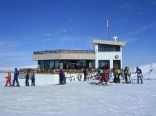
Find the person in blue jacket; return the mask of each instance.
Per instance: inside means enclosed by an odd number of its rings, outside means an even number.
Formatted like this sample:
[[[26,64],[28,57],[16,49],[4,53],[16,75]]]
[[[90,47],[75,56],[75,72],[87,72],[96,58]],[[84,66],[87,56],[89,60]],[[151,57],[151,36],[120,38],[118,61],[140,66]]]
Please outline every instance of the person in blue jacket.
[[[15,86],[15,82],[15,80],[17,85],[16,86],[20,86],[19,83],[18,79],[19,73],[18,69],[16,67],[14,73],[13,86]]]

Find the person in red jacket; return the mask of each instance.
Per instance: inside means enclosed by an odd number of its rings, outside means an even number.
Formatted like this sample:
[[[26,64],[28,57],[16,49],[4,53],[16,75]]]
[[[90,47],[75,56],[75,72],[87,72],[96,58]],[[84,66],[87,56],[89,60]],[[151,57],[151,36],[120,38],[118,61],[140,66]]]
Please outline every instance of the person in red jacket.
[[[5,86],[7,87],[9,83],[9,86],[11,86],[11,73],[12,72],[8,71],[8,75]]]
[[[108,69],[104,69],[103,71],[105,75],[106,81],[110,80],[109,79],[109,74]]]

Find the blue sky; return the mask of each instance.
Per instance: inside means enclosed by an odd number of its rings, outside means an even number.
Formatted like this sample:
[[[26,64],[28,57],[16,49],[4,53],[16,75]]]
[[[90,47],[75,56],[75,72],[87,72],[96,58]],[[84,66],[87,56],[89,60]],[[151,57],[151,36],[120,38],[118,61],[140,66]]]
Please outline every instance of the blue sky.
[[[38,63],[32,59],[32,55],[33,51],[42,50],[65,49],[83,49],[87,50],[93,49],[91,42],[92,38],[107,39],[106,21],[108,17],[110,21],[110,37],[118,36],[118,40],[122,41],[126,41],[127,43],[123,50],[123,66],[134,66],[156,62],[156,0],[0,0],[0,63],[0,67],[10,67],[25,66],[34,65]]]

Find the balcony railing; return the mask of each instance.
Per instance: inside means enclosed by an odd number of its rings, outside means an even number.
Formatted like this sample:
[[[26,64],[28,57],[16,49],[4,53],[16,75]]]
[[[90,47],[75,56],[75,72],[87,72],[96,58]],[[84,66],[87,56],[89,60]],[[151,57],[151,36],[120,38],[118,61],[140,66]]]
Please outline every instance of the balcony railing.
[[[95,53],[95,51],[93,50],[47,50],[43,51],[34,51],[33,54],[43,54],[56,53]]]

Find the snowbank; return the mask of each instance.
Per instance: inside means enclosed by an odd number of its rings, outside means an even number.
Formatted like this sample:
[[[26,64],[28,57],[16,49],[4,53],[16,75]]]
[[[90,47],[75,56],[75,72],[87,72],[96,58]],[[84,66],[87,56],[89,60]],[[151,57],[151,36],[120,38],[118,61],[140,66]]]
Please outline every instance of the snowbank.
[[[152,63],[152,64],[143,65],[139,67],[142,71],[143,73],[143,78],[146,79],[156,79],[156,63]],[[136,73],[135,75],[136,68],[132,68],[131,70],[132,74],[132,78],[136,78]]]

